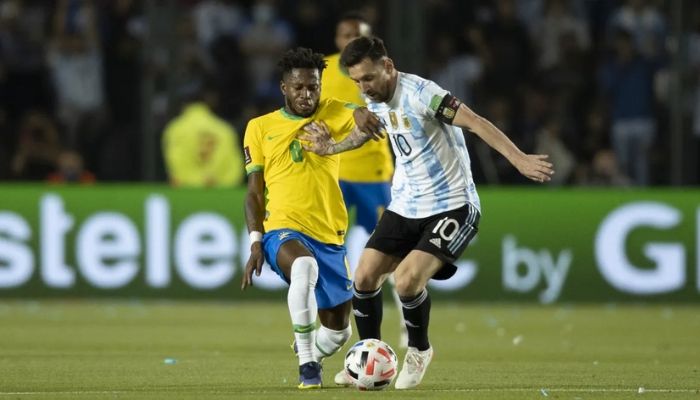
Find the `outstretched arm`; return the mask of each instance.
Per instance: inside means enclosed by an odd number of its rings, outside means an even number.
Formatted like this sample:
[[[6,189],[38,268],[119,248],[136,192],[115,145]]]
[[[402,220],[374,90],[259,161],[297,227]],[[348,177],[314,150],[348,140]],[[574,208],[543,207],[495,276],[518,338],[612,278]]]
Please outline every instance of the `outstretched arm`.
[[[480,116],[464,104],[459,104],[452,122],[453,125],[468,129],[477,135],[489,145],[505,157],[521,174],[530,179],[537,182],[543,182],[550,181],[552,173],[554,175],[553,165],[546,161],[548,155],[525,154],[499,129],[486,119]]]
[[[264,215],[264,181],[262,172],[252,172],[248,178],[248,190],[245,200],[245,214],[248,231],[263,233],[264,231],[263,223]],[[251,252],[242,278],[241,289],[243,290],[247,287],[253,285],[252,279],[253,271],[257,277],[261,274],[264,257],[261,238],[252,238],[253,234],[251,237]]]
[[[319,155],[329,155],[336,154],[357,148],[359,147],[370,139],[376,139],[378,137],[383,137],[383,133],[371,134],[362,132],[356,126],[347,137],[340,142],[336,142],[331,136],[328,126],[322,121],[314,121],[304,127],[305,134],[299,136],[300,139],[306,142],[301,144],[305,150],[310,151]]]

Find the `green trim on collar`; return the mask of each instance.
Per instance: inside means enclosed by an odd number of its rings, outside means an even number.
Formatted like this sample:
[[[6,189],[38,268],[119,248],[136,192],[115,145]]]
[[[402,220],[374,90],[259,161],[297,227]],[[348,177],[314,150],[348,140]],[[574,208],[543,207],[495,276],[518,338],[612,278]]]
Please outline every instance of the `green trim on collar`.
[[[291,114],[286,111],[284,107],[283,107],[279,109],[279,110],[284,117],[288,119],[295,120],[302,120],[306,118],[304,117],[303,117]]]

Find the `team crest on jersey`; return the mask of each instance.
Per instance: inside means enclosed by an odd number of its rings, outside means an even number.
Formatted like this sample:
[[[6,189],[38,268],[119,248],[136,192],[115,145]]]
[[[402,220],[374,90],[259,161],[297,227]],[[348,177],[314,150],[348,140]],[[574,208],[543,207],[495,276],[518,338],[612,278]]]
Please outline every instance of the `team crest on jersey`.
[[[398,123],[398,119],[396,114],[394,111],[390,111],[389,114],[390,121],[391,125],[394,130],[398,129],[399,125]]]
[[[244,149],[244,159],[245,165],[247,165],[251,163],[252,161],[250,154],[249,146],[245,146]]]
[[[408,130],[411,130],[411,125],[410,120],[409,120],[407,115],[403,114],[402,116],[402,120],[404,125],[404,128]]]

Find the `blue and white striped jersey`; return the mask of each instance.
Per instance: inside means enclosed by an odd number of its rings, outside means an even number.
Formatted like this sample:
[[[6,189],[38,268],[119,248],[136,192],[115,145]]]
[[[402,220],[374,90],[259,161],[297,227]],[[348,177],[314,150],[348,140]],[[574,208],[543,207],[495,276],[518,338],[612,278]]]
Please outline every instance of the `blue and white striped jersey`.
[[[445,124],[435,118],[436,111],[442,100],[448,92],[433,82],[415,75],[399,72],[396,90],[391,100],[387,103],[377,103],[366,97],[368,109],[384,121],[396,159],[396,166],[392,184],[392,198],[388,209],[407,218],[425,218],[442,212],[458,208],[470,202],[480,211],[480,201],[473,181],[470,163],[470,159],[463,134],[460,128]]]

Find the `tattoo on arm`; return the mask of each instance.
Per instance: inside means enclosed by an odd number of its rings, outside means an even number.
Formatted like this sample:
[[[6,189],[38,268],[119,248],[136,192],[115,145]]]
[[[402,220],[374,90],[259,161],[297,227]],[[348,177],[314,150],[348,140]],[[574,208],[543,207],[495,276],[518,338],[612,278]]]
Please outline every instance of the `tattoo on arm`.
[[[330,154],[335,154],[354,149],[359,147],[370,139],[372,135],[361,132],[356,126],[353,130],[345,139],[338,143],[333,144],[330,148]]]

